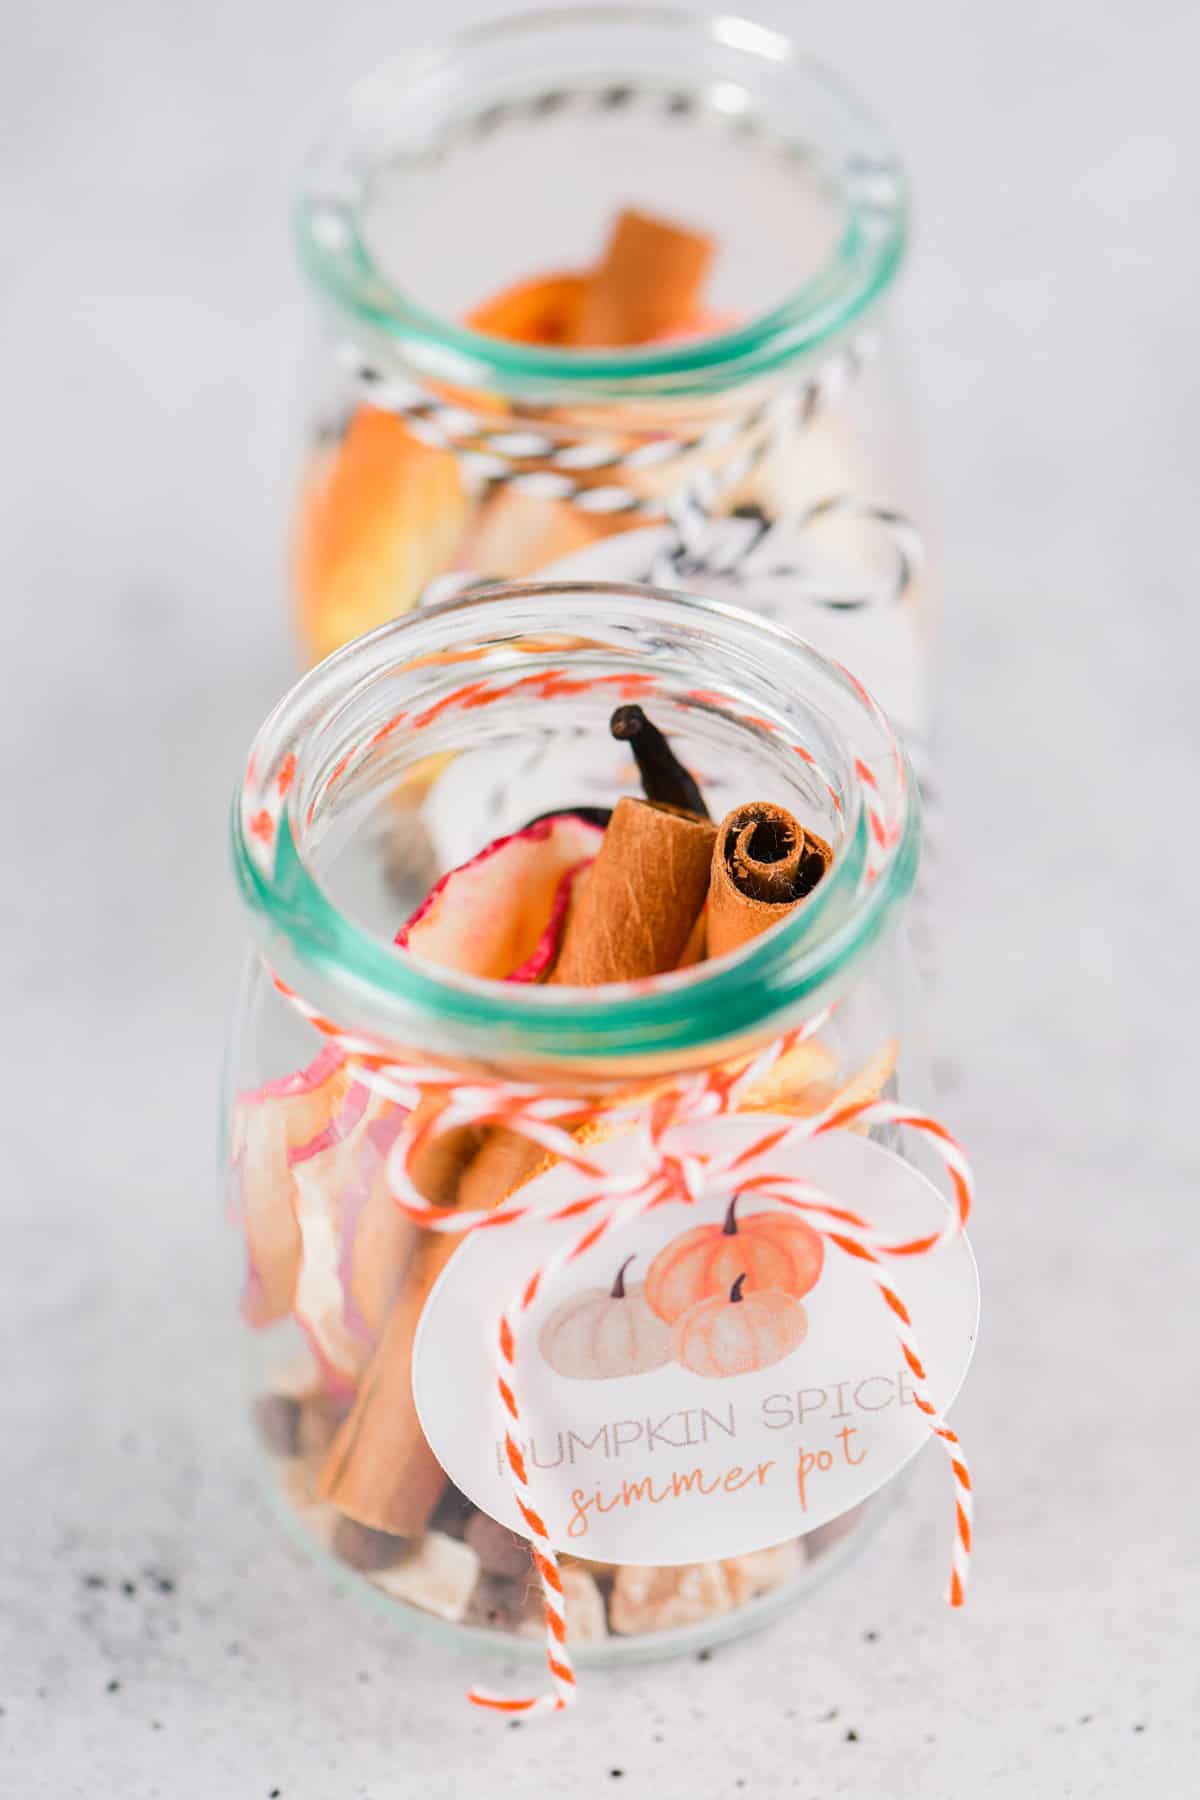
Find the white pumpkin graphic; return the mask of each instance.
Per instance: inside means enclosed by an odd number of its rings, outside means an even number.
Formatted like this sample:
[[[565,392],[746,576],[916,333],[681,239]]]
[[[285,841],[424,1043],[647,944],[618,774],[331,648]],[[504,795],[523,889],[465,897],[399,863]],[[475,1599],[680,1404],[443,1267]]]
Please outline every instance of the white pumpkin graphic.
[[[619,1268],[610,1290],[598,1287],[581,1290],[564,1301],[545,1323],[538,1341],[543,1360],[561,1377],[589,1380],[631,1376],[661,1367],[671,1358],[671,1330],[646,1302],[641,1283],[626,1287],[625,1271],[634,1259],[631,1255]]]

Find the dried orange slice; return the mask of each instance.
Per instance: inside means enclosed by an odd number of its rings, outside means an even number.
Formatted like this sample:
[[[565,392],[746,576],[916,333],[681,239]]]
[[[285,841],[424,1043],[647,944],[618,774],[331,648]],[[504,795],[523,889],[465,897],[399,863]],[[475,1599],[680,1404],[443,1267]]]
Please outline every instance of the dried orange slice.
[[[350,639],[409,611],[428,582],[451,565],[470,510],[453,454],[419,443],[394,415],[366,405],[355,413],[343,438],[333,450],[319,453],[308,471],[302,496],[295,559],[302,636],[313,660],[318,660]]]
[[[548,346],[574,343],[590,284],[588,275],[563,272],[535,276],[515,283],[483,302],[467,315],[466,324],[479,332],[513,341]]]

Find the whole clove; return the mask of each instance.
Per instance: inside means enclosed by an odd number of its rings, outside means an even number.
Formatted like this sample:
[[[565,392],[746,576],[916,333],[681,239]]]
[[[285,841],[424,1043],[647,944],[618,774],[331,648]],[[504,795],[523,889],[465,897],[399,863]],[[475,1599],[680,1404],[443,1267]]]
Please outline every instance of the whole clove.
[[[691,774],[675,755],[663,733],[655,726],[638,704],[628,704],[617,708],[610,718],[610,732],[615,739],[628,743],[636,761],[646,799],[656,803],[674,807],[708,820],[710,815],[699,786]]]

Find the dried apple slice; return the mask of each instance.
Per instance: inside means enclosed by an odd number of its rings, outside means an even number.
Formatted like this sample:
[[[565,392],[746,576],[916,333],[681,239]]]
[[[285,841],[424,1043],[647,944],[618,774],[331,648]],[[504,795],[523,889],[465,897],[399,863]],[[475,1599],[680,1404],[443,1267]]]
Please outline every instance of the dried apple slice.
[[[564,873],[555,892],[549,917],[532,954],[521,964],[506,976],[507,981],[521,983],[537,983],[549,974],[557,957],[577,882],[591,865],[590,857],[575,864]]]
[[[837,1076],[837,1063],[831,1052],[816,1041],[801,1043],[779,1059],[762,1080],[744,1093],[738,1110],[776,1112],[799,1117],[812,1117],[835,1106],[844,1107],[879,1098],[894,1070],[898,1043],[892,1038],[886,1040],[858,1071],[842,1083]]]
[[[357,1168],[354,1189],[343,1201],[343,1215],[349,1232],[340,1267],[347,1286],[347,1316],[351,1327],[373,1347],[378,1340],[395,1301],[421,1231],[398,1212],[387,1176],[388,1155],[407,1114],[398,1109],[368,1126],[369,1157]]]
[[[327,1047],[304,1069],[237,1097],[232,1125],[232,1154],[235,1198],[247,1244],[247,1276],[242,1305],[248,1323],[259,1328],[290,1314],[301,1257],[301,1236],[295,1213],[291,1154],[326,1129],[351,1084],[342,1053]]]
[[[797,1044],[778,1058],[758,1081],[744,1091],[739,1101],[739,1110],[798,1112],[804,1115],[821,1111],[836,1088],[837,1059],[829,1049],[815,1040],[807,1040]]]
[[[834,1098],[840,1107],[878,1100],[894,1071],[898,1049],[897,1041],[894,1037],[886,1040],[864,1065],[837,1090]]]
[[[386,1157],[405,1119],[407,1110],[355,1082],[322,1133],[290,1156],[296,1220],[301,1240],[301,1257],[294,1298],[295,1316],[306,1333],[329,1386],[351,1390],[372,1349],[401,1284],[418,1230],[393,1204],[386,1180]]]
[[[247,1244],[248,1269],[242,1311],[252,1326],[263,1327],[295,1313],[320,1361],[327,1385],[352,1384],[390,1311],[412,1247],[413,1230],[392,1203],[385,1177],[386,1158],[404,1112],[353,1080],[342,1053],[325,1048],[308,1067],[238,1097],[234,1112],[232,1153],[237,1209]],[[574,813],[554,814],[490,845],[470,862],[442,878],[398,936],[396,942],[448,967],[502,979],[537,980],[551,969],[578,874],[591,864],[604,834],[602,826]]]
[[[572,812],[547,817],[488,845],[471,860],[444,875],[396,936],[397,945],[449,969],[494,979],[534,980],[549,971],[569,908],[574,876],[594,859],[605,834],[601,827]]]

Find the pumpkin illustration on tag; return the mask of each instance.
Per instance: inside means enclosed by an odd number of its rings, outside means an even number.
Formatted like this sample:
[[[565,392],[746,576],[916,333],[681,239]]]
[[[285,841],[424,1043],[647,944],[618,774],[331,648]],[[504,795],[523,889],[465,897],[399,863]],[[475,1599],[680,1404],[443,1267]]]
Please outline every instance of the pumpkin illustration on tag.
[[[748,1294],[743,1293],[746,1274],[738,1274],[727,1295],[704,1299],[684,1313],[674,1324],[670,1338],[675,1361],[696,1374],[713,1379],[756,1372],[782,1360],[798,1347],[808,1332],[807,1314],[798,1300],[778,1289],[767,1289]]]
[[[723,1223],[693,1227],[666,1245],[654,1258],[646,1275],[645,1296],[654,1311],[671,1325],[699,1301],[715,1298],[725,1300],[735,1279],[741,1275],[747,1294],[776,1289],[798,1300],[814,1288],[823,1267],[824,1247],[821,1235],[795,1214],[773,1210],[737,1217],[738,1195],[730,1202]]]
[[[671,1335],[669,1327],[647,1304],[641,1283],[626,1287],[625,1271],[634,1259],[631,1255],[618,1269],[611,1289],[595,1288],[582,1290],[564,1301],[544,1324],[538,1341],[542,1356],[555,1373],[571,1379],[604,1379],[630,1376],[660,1368],[671,1359]]]

